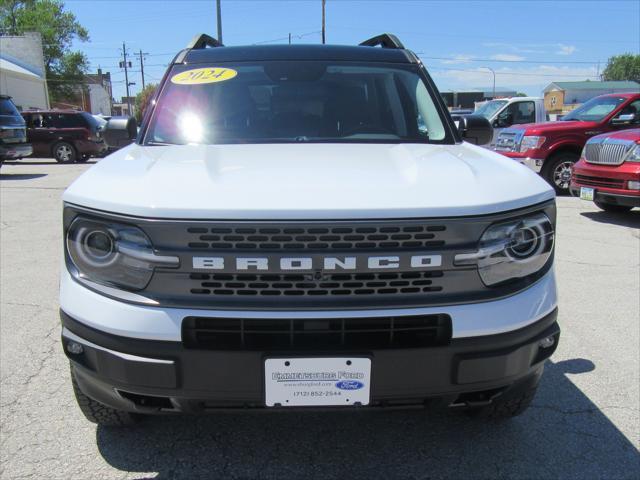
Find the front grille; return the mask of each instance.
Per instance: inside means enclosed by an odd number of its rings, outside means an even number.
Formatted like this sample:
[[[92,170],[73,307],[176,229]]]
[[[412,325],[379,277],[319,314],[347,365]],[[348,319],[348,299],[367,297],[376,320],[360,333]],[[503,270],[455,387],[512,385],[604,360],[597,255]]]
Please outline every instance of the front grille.
[[[607,142],[606,140],[601,142],[590,142],[586,144],[584,153],[586,162],[594,164],[611,165],[618,165],[622,164],[625,156],[633,144],[628,142]]]
[[[596,177],[581,175],[575,175],[575,180],[578,184],[583,185],[598,187],[603,187],[619,189],[624,189],[624,180],[600,177]]]
[[[514,152],[519,150],[519,145],[520,139],[518,134],[509,132],[502,132],[498,137],[495,148],[496,151],[503,151]]]
[[[432,248],[443,246],[445,242],[437,236],[447,228],[443,225],[379,225],[377,226],[350,226],[328,227],[321,226],[275,227],[217,226],[212,228],[200,227],[190,227],[186,229],[188,240],[187,246],[193,249],[240,250],[321,250],[376,249],[399,249]]]
[[[234,296],[261,296],[265,297],[282,296],[340,296],[357,295],[355,296],[406,294],[427,294],[431,292],[439,292],[444,288],[436,282],[444,273],[439,270],[417,272],[325,274],[209,274],[191,273],[190,278],[196,285],[189,291],[195,295]]]
[[[225,350],[259,350],[282,351],[290,350],[303,351],[378,349],[422,348],[449,344],[451,337],[451,318],[443,313],[433,315],[359,318],[306,319],[263,319],[188,317],[183,320],[182,335],[184,347],[194,349]]]

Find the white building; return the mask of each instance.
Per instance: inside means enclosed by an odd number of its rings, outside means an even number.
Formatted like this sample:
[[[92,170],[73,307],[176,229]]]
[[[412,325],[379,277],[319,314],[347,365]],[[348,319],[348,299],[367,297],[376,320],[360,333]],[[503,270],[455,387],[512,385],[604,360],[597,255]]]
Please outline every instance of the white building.
[[[35,109],[48,109],[50,105],[47,88],[41,37],[39,33],[28,32],[23,36],[0,36],[0,94],[10,95],[19,110]]]
[[[99,114],[107,116],[112,115],[112,87],[110,74],[109,72],[103,73],[101,68],[98,68],[97,73],[86,75],[88,95],[89,99],[89,105],[84,108],[92,114]]]

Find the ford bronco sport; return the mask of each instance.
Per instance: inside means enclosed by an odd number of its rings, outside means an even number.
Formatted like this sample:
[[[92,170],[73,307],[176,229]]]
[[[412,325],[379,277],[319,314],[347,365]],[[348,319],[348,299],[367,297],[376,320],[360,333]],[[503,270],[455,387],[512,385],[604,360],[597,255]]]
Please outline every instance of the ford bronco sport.
[[[302,45],[227,47],[202,34],[173,59],[143,120],[136,142],[107,157],[82,175],[64,193],[64,264],[60,295],[63,348],[70,361],[73,386],[79,406],[90,421],[119,426],[151,413],[211,412],[221,409],[363,408],[437,404],[494,417],[514,416],[526,409],[535,392],[546,361],[558,346],[557,301],[553,261],[556,211],[553,189],[525,166],[473,144],[489,142],[492,128],[484,117],[465,117],[456,128],[423,64],[392,35],[384,34],[354,46]],[[134,119],[113,118],[103,131],[108,144],[136,133]]]

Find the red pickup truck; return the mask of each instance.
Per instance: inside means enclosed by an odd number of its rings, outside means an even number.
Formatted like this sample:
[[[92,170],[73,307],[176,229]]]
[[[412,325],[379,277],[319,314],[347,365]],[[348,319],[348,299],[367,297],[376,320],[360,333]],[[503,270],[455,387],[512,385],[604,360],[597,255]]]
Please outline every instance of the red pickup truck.
[[[558,194],[565,194],[569,192],[572,166],[579,160],[581,152],[587,140],[596,135],[628,128],[637,128],[640,124],[640,93],[605,94],[591,99],[556,122],[516,125],[501,132],[496,140],[495,151],[521,162],[542,175],[555,189]]]

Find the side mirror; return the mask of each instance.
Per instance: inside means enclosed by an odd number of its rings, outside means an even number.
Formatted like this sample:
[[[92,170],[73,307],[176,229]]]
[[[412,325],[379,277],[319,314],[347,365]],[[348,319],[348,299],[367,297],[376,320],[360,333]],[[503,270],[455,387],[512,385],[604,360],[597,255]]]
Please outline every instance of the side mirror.
[[[101,132],[106,144],[111,148],[120,148],[126,146],[136,139],[137,135],[137,123],[134,117],[111,117]]]
[[[629,114],[621,114],[611,120],[611,124],[614,125],[627,125],[631,123],[635,120],[635,114],[631,113]]]
[[[458,125],[458,130],[464,141],[478,145],[484,145],[489,144],[493,136],[493,129],[490,122],[485,117],[478,115],[469,115],[460,118]]]

